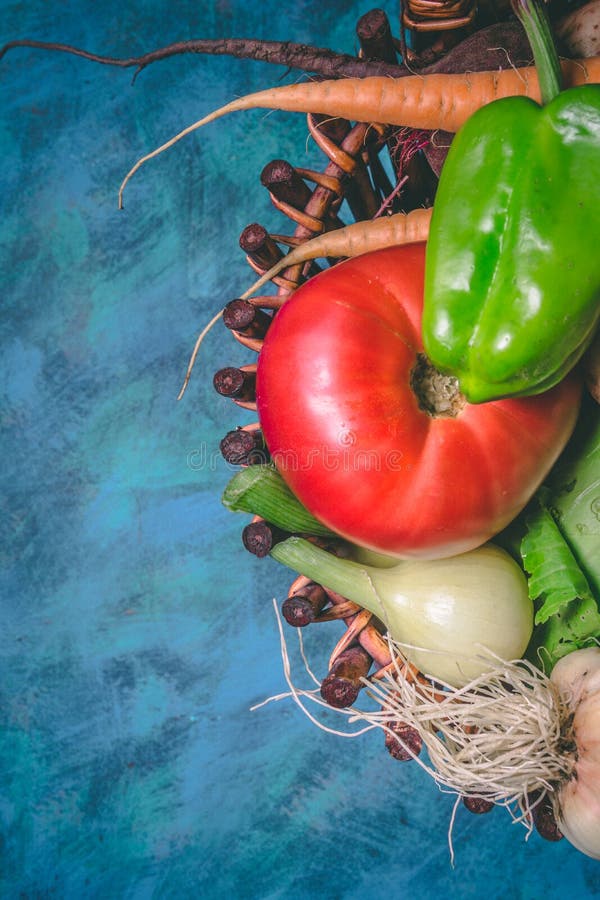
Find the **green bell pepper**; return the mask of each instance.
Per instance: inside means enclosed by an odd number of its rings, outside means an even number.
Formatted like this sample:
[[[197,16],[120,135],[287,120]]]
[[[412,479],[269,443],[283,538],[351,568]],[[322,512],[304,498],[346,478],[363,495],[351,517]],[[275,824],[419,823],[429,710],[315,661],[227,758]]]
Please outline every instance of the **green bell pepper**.
[[[468,401],[481,402],[506,396],[536,394],[554,385],[573,367],[593,337],[600,315],[600,85],[586,85],[560,92],[560,69],[545,12],[536,6],[517,9],[532,44],[544,106],[521,96],[492,102],[474,114],[455,137],[443,169],[434,206],[427,251],[423,333],[425,350],[438,369],[455,375]]]

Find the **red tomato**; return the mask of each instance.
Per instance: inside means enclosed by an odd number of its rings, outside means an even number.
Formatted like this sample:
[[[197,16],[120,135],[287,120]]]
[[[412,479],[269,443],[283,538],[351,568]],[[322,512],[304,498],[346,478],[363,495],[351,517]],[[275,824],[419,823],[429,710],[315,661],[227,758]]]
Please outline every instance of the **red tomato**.
[[[480,545],[506,526],[521,510],[549,470],[571,434],[579,408],[581,385],[575,374],[541,396],[464,405],[456,416],[432,416],[420,408],[410,380],[422,350],[421,331],[425,244],[381,250],[349,260],[313,278],[299,289],[275,316],[258,359],[257,402],[261,426],[275,464],[294,493],[319,520],[350,541],[391,555],[435,558],[457,554]]]

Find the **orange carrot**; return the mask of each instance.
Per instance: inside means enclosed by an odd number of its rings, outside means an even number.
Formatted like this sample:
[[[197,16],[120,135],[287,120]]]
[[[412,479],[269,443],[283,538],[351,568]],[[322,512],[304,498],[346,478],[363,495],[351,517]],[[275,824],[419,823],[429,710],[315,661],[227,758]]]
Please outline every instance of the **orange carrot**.
[[[353,78],[318,82],[306,82],[269,89],[244,96],[207,115],[140,159],[125,177],[119,191],[119,207],[122,207],[123,190],[131,177],[146,161],[158,155],[195,130],[231,112],[259,108],[316,113],[358,121],[455,132],[476,109],[497,99],[509,96],[527,96],[539,102],[539,87],[535,67],[459,74],[433,74],[408,76],[397,79],[382,77]],[[569,60],[562,63],[565,87],[589,82],[600,82],[600,56],[581,60]]]
[[[323,233],[295,247],[262,276],[239,299],[247,299],[286,268],[319,258],[328,258],[355,257],[381,248],[427,240],[432,209],[419,208],[407,213],[400,213],[371,220],[359,221],[338,229]]]
[[[377,219],[356,222],[342,228],[326,232],[293,248],[245,292],[239,299],[247,299],[285,268],[323,257],[352,257],[386,247],[423,241],[427,240],[432,209],[417,209],[407,213],[401,213]],[[201,344],[208,333],[221,318],[223,310],[220,310],[205,327],[196,340],[178,399],[182,398],[188,384]]]

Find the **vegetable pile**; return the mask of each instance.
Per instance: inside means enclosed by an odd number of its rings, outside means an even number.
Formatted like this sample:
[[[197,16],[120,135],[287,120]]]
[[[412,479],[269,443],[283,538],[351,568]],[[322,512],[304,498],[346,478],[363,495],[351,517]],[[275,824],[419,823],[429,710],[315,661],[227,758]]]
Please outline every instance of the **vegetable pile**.
[[[139,160],[124,179],[119,196],[140,166],[191,132],[227,113],[259,106],[308,112],[309,131],[330,160],[324,173],[296,169],[278,159],[262,175],[275,205],[297,223],[293,237],[274,237],[254,223],[239,240],[260,280],[216,315],[194,347],[182,394],[203,339],[221,318],[236,339],[259,355],[256,363],[215,373],[214,388],[259,419],[227,434],[220,446],[227,461],[240,465],[222,497],[229,510],[253,515],[242,534],[245,547],[260,557],[268,555],[298,573],[281,610],[286,621],[297,628],[334,619],[346,624],[318,692],[294,687],[283,642],[290,694],[305,711],[310,701],[384,732],[387,749],[398,759],[413,759],[476,813],[499,805],[551,841],[564,836],[582,852],[600,860],[600,412],[598,405],[600,265],[594,244],[600,225],[600,58],[559,61],[548,17],[539,0],[518,0],[513,18],[483,27],[444,52],[424,76],[407,73],[419,63],[403,39],[401,67],[386,19],[378,9],[363,32],[363,60],[339,59],[325,50],[319,62],[346,76],[354,63],[358,77],[281,87],[241,98],[202,119]],[[497,27],[516,29],[514,59],[521,64],[532,50],[536,67],[474,72],[475,38],[494,46]],[[559,22],[556,31],[573,41],[573,53],[595,51],[581,36],[581,21],[597,29],[598,2]],[[447,154],[434,153],[431,131],[458,132]],[[387,147],[394,165],[395,186],[379,160]],[[341,217],[344,198],[357,222],[345,226]],[[372,700],[367,709],[353,707],[361,692]],[[270,281],[278,293],[255,296]],[[148,65],[146,57],[123,64]]]
[[[246,545],[255,548],[301,573],[282,609],[287,621],[298,626],[331,617],[343,606],[348,629],[335,651],[319,694],[329,705],[385,731],[387,747],[400,758],[416,758],[425,744],[431,776],[479,812],[499,803],[551,840],[564,835],[584,853],[600,858],[600,795],[593,760],[600,742],[596,721],[600,666],[597,563],[600,547],[598,410],[586,397],[580,411],[581,374],[576,365],[594,337],[600,311],[600,276],[592,244],[598,229],[597,172],[600,167],[600,87],[588,85],[564,91],[545,13],[535,5],[520,11],[536,57],[543,106],[521,97],[492,102],[473,114],[459,131],[441,172],[427,244],[419,242],[429,224],[423,210],[395,214],[391,234],[381,220],[368,229],[354,225],[296,247],[243,295],[245,300],[288,266],[331,255],[357,256],[309,280],[278,310],[260,348],[255,385],[256,407],[270,462],[233,478],[223,498],[227,506],[263,517],[245,530]],[[379,708],[348,711],[363,684]],[[275,102],[264,94],[234,102],[225,111]],[[352,114],[338,97],[333,108],[317,99],[317,112]],[[292,695],[300,705],[320,698],[294,687],[286,665]],[[385,121],[422,122],[386,111]],[[296,101],[288,90],[281,106],[293,108]],[[579,418],[579,429],[553,470]],[[408,85],[400,101],[412,109]],[[372,657],[381,667],[368,679]],[[301,518],[308,512],[316,518],[313,527]],[[264,544],[264,522],[274,526]],[[389,659],[377,636],[385,633]]]
[[[519,10],[536,57],[543,106],[523,97],[492,101],[473,114],[460,129],[442,169],[426,245],[419,229],[429,226],[423,210],[395,214],[392,234],[376,219],[373,229],[354,225],[295,248],[243,295],[244,300],[289,266],[332,255],[356,256],[305,282],[277,312],[261,346],[255,377],[255,401],[269,462],[234,477],[223,500],[260,518],[245,530],[245,544],[301,573],[282,609],[287,621],[299,626],[335,615],[342,606],[348,628],[334,653],[319,695],[333,708],[385,731],[387,747],[401,758],[415,758],[426,746],[431,776],[479,812],[499,803],[550,840],[565,835],[582,852],[600,858],[600,784],[594,764],[600,742],[596,708],[600,702],[600,619],[596,570],[599,549],[598,410],[587,398],[580,410],[581,376],[577,364],[594,337],[600,311],[600,273],[592,244],[599,227],[597,173],[600,168],[600,87],[589,85],[561,91],[561,74],[544,10],[536,5]],[[356,107],[356,87],[345,83],[333,106],[320,85],[310,99],[318,112],[351,116]],[[191,127],[191,131],[223,113],[257,104],[298,108],[291,88],[239,100]],[[377,106],[369,117],[420,126],[421,120]],[[377,704],[376,710],[349,710],[362,684]],[[321,699],[294,686],[286,664],[291,694],[300,705]],[[413,110],[409,84],[392,99]],[[579,418],[579,431],[554,470]],[[371,658],[382,665],[369,679]],[[377,637],[385,633],[389,659]],[[316,527],[301,518],[313,514]]]

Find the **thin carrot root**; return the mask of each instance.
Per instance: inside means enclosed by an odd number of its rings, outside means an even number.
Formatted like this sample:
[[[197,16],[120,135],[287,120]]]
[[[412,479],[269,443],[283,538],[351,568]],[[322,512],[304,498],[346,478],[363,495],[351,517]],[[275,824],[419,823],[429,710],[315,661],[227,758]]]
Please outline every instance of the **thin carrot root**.
[[[209,322],[200,333],[197,339],[191,355],[183,384],[177,399],[181,400],[184,394],[190,379],[191,373],[193,369],[199,350],[204,339],[207,335],[222,317],[223,310],[220,310]]]
[[[253,284],[239,299],[246,300],[286,268],[322,257],[352,257],[376,250],[397,245],[427,241],[432,209],[417,209],[407,213],[398,213],[394,215],[373,220],[356,222],[342,228],[324,233],[291,249],[287,254]],[[220,310],[201,331],[194,346],[187,369],[183,384],[177,399],[181,399],[186,391],[202,342],[221,317],[224,310]]]
[[[368,252],[392,246],[427,241],[432,210],[419,208],[408,213],[398,213],[391,216],[365,221],[356,222],[342,228],[323,233],[294,248],[259,279],[242,295],[240,299],[247,299],[286,268],[298,265],[314,259],[330,257],[337,258],[358,256]]]
[[[310,113],[318,113],[360,122],[373,122],[422,129],[456,132],[476,109],[494,100],[509,96],[527,96],[539,101],[539,87],[535,68],[525,68],[449,75],[439,73],[393,78],[376,76],[294,84],[256,92],[237,99],[193,123],[157,148],[139,159],[125,177],[119,191],[119,208],[122,208],[123,193],[127,183],[143,164],[171,147],[183,138],[207,124],[233,112],[261,108]],[[567,86],[600,81],[600,57],[563,62],[563,74]]]

